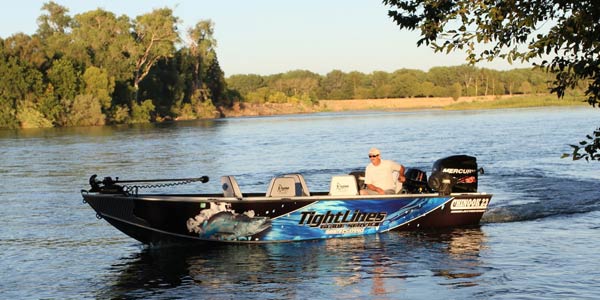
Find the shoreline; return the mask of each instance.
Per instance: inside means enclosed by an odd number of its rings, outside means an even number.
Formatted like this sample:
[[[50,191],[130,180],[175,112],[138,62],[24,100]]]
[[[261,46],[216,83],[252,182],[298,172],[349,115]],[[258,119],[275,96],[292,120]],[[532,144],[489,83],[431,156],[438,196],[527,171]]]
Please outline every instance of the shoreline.
[[[461,97],[456,100],[450,97],[410,98],[366,99],[332,100],[320,100],[314,105],[283,103],[266,103],[262,104],[242,103],[235,103],[232,108],[220,108],[221,118],[225,118],[295,114],[303,114],[323,112],[366,111],[372,110],[393,111],[407,111],[441,109],[456,110],[485,109],[493,109],[527,107],[562,106],[589,105],[583,100],[575,100],[575,97],[568,97],[559,100],[554,94],[545,94],[543,95],[509,95],[479,96]]]
[[[219,108],[223,118],[235,117],[279,115],[305,113],[329,112],[352,111],[379,110],[402,110],[441,109],[450,105],[458,103],[471,103],[475,101],[485,102],[514,97],[518,96],[478,96],[476,97],[462,97],[456,100],[449,97],[411,98],[366,99],[332,100],[320,100],[314,105],[283,103],[266,103],[262,104],[242,103],[235,103],[232,108]]]
[[[430,109],[440,109],[456,103],[471,103],[477,101],[486,102],[513,97],[516,96],[479,96],[475,97],[461,97],[456,100],[450,97],[413,98],[399,98],[377,99],[362,99],[340,100],[319,100],[319,107],[332,111],[371,110],[407,110]]]
[[[215,120],[227,118],[258,117],[298,114],[308,114],[328,112],[377,111],[463,110],[490,109],[525,108],[555,106],[590,106],[582,97],[569,96],[559,100],[554,94],[544,94],[542,95],[515,95],[464,97],[455,100],[450,97],[410,98],[366,99],[334,100],[320,100],[314,105],[302,103],[266,103],[260,104],[235,102],[233,107],[218,107],[213,117],[193,119],[165,119],[146,123],[149,124],[157,124],[175,122],[210,120]],[[12,129],[72,128],[74,128],[70,126],[64,127],[21,127]],[[98,126],[88,126],[84,128],[97,127],[129,125],[127,124],[107,124]],[[11,128],[0,128],[3,131]]]

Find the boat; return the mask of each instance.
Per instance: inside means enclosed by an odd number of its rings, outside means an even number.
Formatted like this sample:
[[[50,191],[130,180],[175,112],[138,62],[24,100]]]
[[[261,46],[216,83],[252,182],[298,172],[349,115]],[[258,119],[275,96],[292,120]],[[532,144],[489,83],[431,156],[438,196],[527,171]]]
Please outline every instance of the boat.
[[[351,237],[401,230],[430,230],[478,225],[491,200],[492,194],[477,192],[479,174],[483,174],[483,169],[477,167],[476,158],[468,155],[456,155],[436,160],[428,180],[426,172],[413,168],[407,169],[405,173],[406,180],[396,195],[360,195],[359,191],[363,183],[365,173],[359,172],[331,176],[329,191],[311,192],[301,174],[287,174],[272,178],[265,193],[242,193],[234,176],[221,176],[222,191],[217,193],[187,194],[141,193],[140,190],[196,182],[206,183],[210,179],[206,176],[178,179],[124,180],[118,178],[104,177],[101,181],[95,174],[89,178],[90,190],[80,190],[84,201],[94,209],[98,218],[102,218],[119,230],[142,243],[151,245],[179,243],[268,243]]]

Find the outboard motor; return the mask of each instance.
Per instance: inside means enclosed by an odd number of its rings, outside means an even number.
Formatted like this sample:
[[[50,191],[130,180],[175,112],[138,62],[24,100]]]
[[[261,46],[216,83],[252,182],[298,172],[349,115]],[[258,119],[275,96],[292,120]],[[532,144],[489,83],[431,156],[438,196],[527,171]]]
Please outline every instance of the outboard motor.
[[[405,172],[405,176],[406,180],[403,184],[403,188],[406,192],[410,194],[427,193],[431,192],[427,182],[427,177],[426,172],[418,169],[412,168],[408,168]]]
[[[477,192],[478,178],[478,171],[476,158],[471,156],[463,155],[458,155],[454,156],[451,156],[437,160],[433,165],[432,173],[429,179],[429,186],[434,190],[445,195],[455,192],[459,193],[464,192]]]

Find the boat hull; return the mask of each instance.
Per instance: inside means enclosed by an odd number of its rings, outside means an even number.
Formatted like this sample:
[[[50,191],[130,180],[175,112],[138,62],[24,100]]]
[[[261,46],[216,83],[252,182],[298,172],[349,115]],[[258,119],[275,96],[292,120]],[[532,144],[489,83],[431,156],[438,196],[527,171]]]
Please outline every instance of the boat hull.
[[[395,230],[423,230],[478,225],[493,195],[479,193],[453,194],[446,196],[432,194],[365,196],[316,196],[283,198],[247,197],[243,199],[187,195],[153,195],[127,196],[115,194],[83,193],[84,200],[97,212],[97,216],[102,218],[127,235],[146,244],[177,243],[211,243],[218,242],[241,243],[257,243],[280,242],[348,237],[379,233]]]

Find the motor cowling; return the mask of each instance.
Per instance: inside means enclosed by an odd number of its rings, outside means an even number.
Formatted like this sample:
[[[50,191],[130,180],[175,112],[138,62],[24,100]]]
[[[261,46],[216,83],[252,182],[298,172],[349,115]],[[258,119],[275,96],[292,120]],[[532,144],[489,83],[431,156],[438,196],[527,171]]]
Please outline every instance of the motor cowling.
[[[477,165],[476,158],[468,155],[456,155],[443,158],[436,161],[433,165],[432,172],[429,181],[429,185],[433,190],[437,191],[441,194],[448,194],[453,192],[457,193],[466,192],[477,192],[479,170]]]

